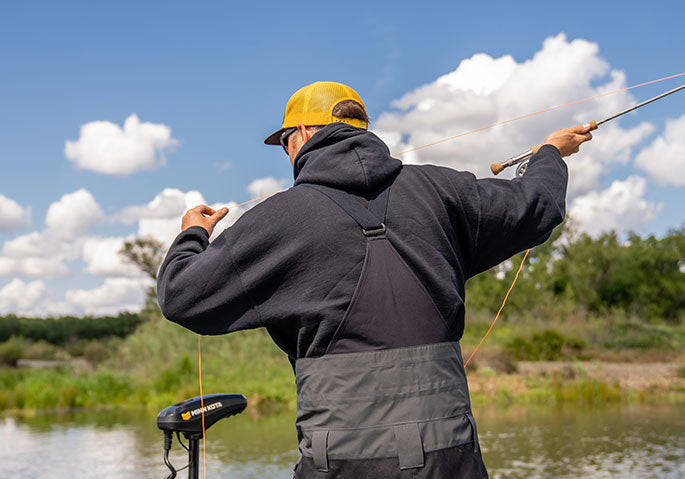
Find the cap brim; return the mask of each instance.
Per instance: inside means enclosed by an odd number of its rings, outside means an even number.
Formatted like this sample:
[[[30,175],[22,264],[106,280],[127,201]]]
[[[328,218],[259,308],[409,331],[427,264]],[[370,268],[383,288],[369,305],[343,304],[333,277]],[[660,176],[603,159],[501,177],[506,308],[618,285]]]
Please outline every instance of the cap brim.
[[[268,145],[280,145],[280,138],[281,134],[285,131],[286,127],[281,129],[273,133],[264,140],[264,143]]]

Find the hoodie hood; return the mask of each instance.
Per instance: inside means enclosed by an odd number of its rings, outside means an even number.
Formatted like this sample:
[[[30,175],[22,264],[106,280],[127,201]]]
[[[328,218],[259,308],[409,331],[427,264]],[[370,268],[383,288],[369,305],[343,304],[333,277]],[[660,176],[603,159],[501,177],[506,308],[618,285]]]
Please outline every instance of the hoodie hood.
[[[364,192],[374,190],[391,179],[403,166],[399,160],[392,158],[386,145],[374,133],[342,123],[331,123],[316,133],[301,149],[294,161],[295,186],[301,183],[313,183],[340,189]]]

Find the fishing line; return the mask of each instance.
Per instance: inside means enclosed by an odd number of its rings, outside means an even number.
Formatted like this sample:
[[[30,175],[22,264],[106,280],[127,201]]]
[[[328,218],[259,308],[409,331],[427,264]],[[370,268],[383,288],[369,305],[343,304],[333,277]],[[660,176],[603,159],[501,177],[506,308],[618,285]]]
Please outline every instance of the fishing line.
[[[570,106],[629,90],[683,76],[685,76],[685,72],[657,79],[603,93],[590,97],[570,102],[513,118],[461,133],[448,137],[420,146],[396,153],[391,153],[391,156],[399,156],[411,152],[423,149],[475,133],[523,119]],[[282,190],[255,198],[236,205],[236,207],[241,206],[267,198],[276,194],[287,190],[287,188]],[[603,122],[614,118],[613,117],[602,121]]]
[[[442,139],[420,146],[409,149],[392,155],[393,156],[398,156],[456,139],[465,136],[516,121],[522,119],[581,103],[643,86],[682,76],[684,76],[685,72],[678,74],[669,76],[635,85],[607,92],[583,99],[552,107],[499,122]]]
[[[467,359],[464,364],[464,369],[466,367],[481,345],[490,333],[498,319],[514,286],[515,285],[521,271],[524,263],[531,249],[527,249],[522,259],[514,278],[495,317],[486,333],[479,343]]]
[[[202,378],[202,366],[201,343],[201,336],[202,335],[198,334],[198,367],[199,381],[200,393],[201,407],[202,429],[202,435],[203,443],[202,441],[203,455],[203,478],[206,479],[206,443],[205,436],[206,432],[205,425],[205,413],[203,397]]]

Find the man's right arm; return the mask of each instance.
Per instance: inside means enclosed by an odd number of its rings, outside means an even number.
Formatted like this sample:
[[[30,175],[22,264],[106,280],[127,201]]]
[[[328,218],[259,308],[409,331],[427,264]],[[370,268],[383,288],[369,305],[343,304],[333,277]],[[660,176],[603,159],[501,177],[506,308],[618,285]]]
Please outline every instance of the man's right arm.
[[[221,334],[237,330],[255,328],[262,325],[250,297],[246,293],[242,285],[239,272],[236,268],[227,245],[225,232],[210,244],[208,230],[198,225],[193,225],[185,229],[176,239],[170,248],[158,274],[158,296],[160,308],[166,318],[200,334]]]

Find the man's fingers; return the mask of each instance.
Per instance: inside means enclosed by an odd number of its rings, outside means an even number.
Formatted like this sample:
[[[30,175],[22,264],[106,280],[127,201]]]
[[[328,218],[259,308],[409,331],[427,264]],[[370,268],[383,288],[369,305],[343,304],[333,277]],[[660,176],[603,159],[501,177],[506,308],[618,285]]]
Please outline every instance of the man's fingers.
[[[589,132],[591,127],[590,123],[585,123],[587,124],[577,125],[567,129],[574,133],[576,133],[580,134],[587,133]]]
[[[218,210],[212,214],[213,215],[209,218],[210,220],[212,225],[214,226],[225,217],[228,213],[229,209],[225,207],[223,207]]]
[[[216,212],[213,209],[206,205],[198,205],[188,210],[204,215],[212,215]]]

